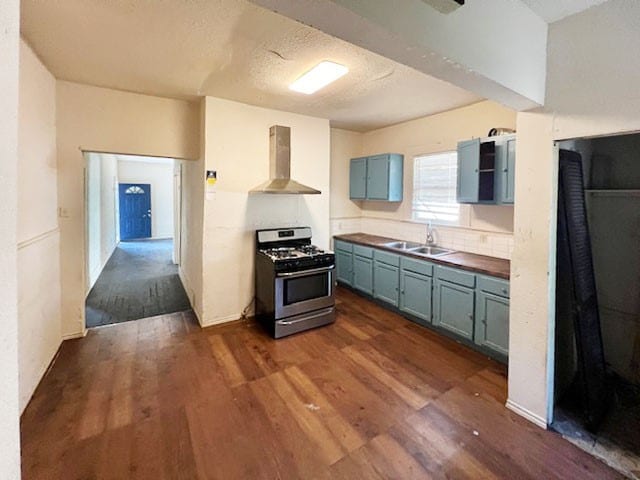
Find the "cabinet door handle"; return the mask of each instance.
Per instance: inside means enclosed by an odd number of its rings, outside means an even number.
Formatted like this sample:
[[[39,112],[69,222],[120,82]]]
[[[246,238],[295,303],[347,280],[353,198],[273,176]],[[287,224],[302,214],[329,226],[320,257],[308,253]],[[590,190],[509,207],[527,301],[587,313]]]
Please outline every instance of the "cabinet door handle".
[[[482,324],[487,325],[487,323],[486,319],[483,319],[481,322]]]
[[[505,167],[503,170],[504,173],[507,173],[508,171],[507,167],[506,169]]]
[[[468,317],[471,319],[473,319],[473,314],[468,314]]]

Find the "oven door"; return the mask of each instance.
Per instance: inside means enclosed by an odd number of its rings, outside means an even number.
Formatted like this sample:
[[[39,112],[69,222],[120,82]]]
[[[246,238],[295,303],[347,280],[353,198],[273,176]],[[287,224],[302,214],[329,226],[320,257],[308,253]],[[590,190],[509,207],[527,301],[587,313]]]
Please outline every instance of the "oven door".
[[[280,273],[275,276],[275,318],[280,319],[324,308],[334,306],[334,264],[329,267],[320,268],[288,273]]]

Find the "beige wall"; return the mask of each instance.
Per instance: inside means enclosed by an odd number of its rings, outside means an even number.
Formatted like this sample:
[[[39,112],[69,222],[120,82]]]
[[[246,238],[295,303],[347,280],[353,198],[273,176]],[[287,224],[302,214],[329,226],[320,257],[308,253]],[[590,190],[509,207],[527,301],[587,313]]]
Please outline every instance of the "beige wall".
[[[86,212],[87,218],[87,283],[86,294],[92,288],[116,247],[119,240],[118,211],[117,205],[118,157],[112,154],[92,153],[85,153],[86,168],[87,202]]]
[[[203,318],[202,263],[204,188],[204,159],[197,161],[181,161],[182,187],[182,214],[181,218],[182,228],[181,237],[179,274],[193,308],[199,320]]]
[[[640,65],[636,53],[640,48],[640,38],[637,34],[637,20],[640,16],[640,3],[630,0],[613,0],[553,24],[549,30],[548,53],[547,101],[544,111],[518,114],[518,166],[516,173],[515,245],[512,265],[509,379],[509,406],[541,424],[551,420],[554,351],[553,344],[555,281],[555,225],[557,194],[557,159],[553,152],[551,140],[640,130],[640,98],[637,94],[637,80],[640,76]]]
[[[20,43],[20,67],[18,169],[18,226],[17,249],[19,269],[18,274],[18,292],[20,392],[20,410],[24,409],[62,341],[61,324],[60,257],[60,236],[58,226],[57,203],[56,120],[56,83],[55,79],[24,41]]]
[[[330,185],[331,189],[330,206],[330,214],[332,219],[337,218],[346,218],[361,217],[362,213],[360,202],[356,202],[349,199],[349,173],[350,159],[361,156],[363,148],[363,134],[346,130],[332,128],[330,133],[331,135],[331,172]]]
[[[18,370],[17,279],[17,257],[16,252],[18,132],[19,22],[19,0],[3,0],[0,4],[0,63],[2,70],[0,77],[0,155],[0,190],[2,194],[0,205],[0,282],[0,358],[0,430],[0,471],[5,479],[16,479],[20,477],[20,462]]]
[[[413,157],[423,154],[455,150],[459,141],[475,137],[484,137],[492,127],[515,128],[516,112],[489,101],[484,101],[473,105],[426,117],[362,134],[332,128],[331,171],[332,192],[331,205],[331,235],[358,231],[414,241],[425,242],[425,224],[412,221],[413,167]],[[460,226],[435,226],[437,243],[445,247],[509,259],[513,248],[513,206],[461,205]],[[404,154],[404,201],[397,203],[350,201],[349,196],[349,160],[356,156],[388,152]]]
[[[206,129],[206,99],[202,99],[198,105],[200,142],[199,146],[200,154],[197,161],[179,161],[181,181],[181,228],[180,251],[179,274],[193,308],[200,323],[202,323],[203,313],[203,254],[202,250],[203,240],[204,205],[204,181],[205,175],[204,160]]]
[[[547,423],[547,386],[552,374],[547,365],[553,329],[552,323],[555,305],[555,237],[550,233],[555,230],[557,195],[557,164],[554,160],[552,117],[544,114],[520,113],[518,117],[518,145],[515,192],[516,196],[514,246],[511,268],[510,289],[509,388],[507,405],[541,426]]]
[[[81,150],[194,159],[199,157],[199,117],[197,104],[184,101],[135,94],[61,81],[57,81],[57,143],[59,175],[58,180],[58,195],[61,212],[60,224],[61,234],[61,268],[63,308],[63,334],[67,337],[82,335],[84,331],[84,252],[78,240],[84,238],[85,223],[83,182],[84,160]]]
[[[362,202],[363,216],[403,220],[410,220],[412,215],[413,167],[413,160],[417,155],[456,150],[458,141],[485,136],[492,127],[515,128],[516,112],[489,101],[485,101],[465,107],[365,133],[363,141],[363,154],[367,155],[381,153],[400,153],[404,155],[404,201],[399,203],[369,202]],[[509,232],[513,231],[513,207],[495,206],[473,206],[463,205],[461,211],[461,226],[470,228],[490,231]],[[348,198],[348,184],[346,194]]]
[[[255,107],[231,101],[206,97],[205,169],[217,170],[218,176],[215,193],[205,193],[203,256],[203,291],[205,292],[202,323],[207,325],[239,318],[241,313],[252,301],[254,289],[254,261],[255,229],[285,226],[311,226],[314,243],[325,248],[329,247],[330,132],[328,120]],[[322,195],[249,195],[248,191],[269,178],[269,127],[276,124],[291,126],[291,175],[295,180],[321,190]]]
[[[125,160],[119,156],[118,165],[118,175],[120,183],[145,183],[151,185],[152,231],[152,238],[172,238],[174,234],[173,227],[174,219],[173,190],[173,161],[169,159],[158,159],[147,162]]]

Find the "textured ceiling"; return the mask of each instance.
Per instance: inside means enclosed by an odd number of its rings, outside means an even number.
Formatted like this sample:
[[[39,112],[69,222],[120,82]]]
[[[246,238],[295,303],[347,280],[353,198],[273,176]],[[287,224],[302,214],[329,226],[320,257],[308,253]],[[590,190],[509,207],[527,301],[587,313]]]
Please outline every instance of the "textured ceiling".
[[[57,78],[104,87],[163,96],[183,98],[210,95],[256,105],[330,119],[333,126],[364,131],[476,102],[481,98],[468,92],[242,0],[193,0],[187,1],[153,0],[22,0],[22,34]],[[350,70],[349,74],[314,95],[309,96],[290,91],[287,86],[300,75],[325,58],[346,65]]]
[[[548,23],[552,23],[568,16],[578,13],[591,7],[605,2],[606,0],[520,0],[524,3],[535,13],[542,18]]]

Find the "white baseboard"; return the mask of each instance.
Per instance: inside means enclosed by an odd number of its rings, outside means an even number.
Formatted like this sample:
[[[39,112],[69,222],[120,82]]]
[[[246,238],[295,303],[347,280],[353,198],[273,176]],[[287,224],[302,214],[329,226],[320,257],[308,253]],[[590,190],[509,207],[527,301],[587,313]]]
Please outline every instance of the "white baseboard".
[[[200,322],[201,327],[204,328],[222,324],[227,323],[232,321],[236,321],[241,319],[241,312],[236,314],[230,315],[225,317],[221,317],[206,321],[207,322]]]
[[[62,338],[64,340],[68,340],[80,338],[84,338],[87,334],[88,330],[86,328],[82,330],[84,331],[63,335]]]
[[[546,419],[538,415],[523,407],[509,399],[508,399],[505,406],[512,411],[523,417],[536,425],[541,428],[547,430],[547,424]]]

